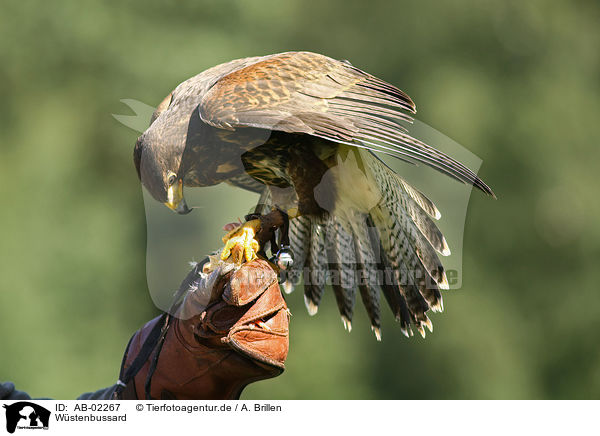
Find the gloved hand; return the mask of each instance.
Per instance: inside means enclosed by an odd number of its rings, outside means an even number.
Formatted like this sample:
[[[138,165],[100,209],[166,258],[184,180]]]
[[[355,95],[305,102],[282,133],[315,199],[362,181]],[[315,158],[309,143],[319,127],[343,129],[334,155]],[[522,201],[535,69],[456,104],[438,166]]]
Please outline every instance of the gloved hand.
[[[253,382],[277,376],[283,371],[289,344],[289,312],[280,291],[276,273],[266,261],[258,259],[242,265],[238,270],[226,272],[220,267],[208,274],[202,274],[193,270],[186,279],[192,291],[188,291],[167,332],[151,382],[151,398],[159,399],[238,399],[245,386]],[[124,358],[124,371],[133,362],[147,337],[160,318],[155,318],[134,334]],[[144,388],[150,364],[149,358],[121,394],[122,399],[145,399]]]

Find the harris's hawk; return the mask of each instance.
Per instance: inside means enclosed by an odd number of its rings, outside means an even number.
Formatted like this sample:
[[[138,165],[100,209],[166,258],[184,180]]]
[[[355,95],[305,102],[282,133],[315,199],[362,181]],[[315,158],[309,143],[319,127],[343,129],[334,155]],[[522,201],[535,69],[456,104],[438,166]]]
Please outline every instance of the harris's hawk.
[[[406,335],[412,334],[411,324],[424,336],[424,327],[432,327],[426,312],[443,310],[441,290],[449,287],[439,255],[450,254],[448,244],[434,221],[440,218],[439,210],[426,196],[407,183],[380,160],[376,153],[384,153],[408,162],[427,165],[461,182],[470,184],[493,197],[492,190],[471,170],[449,156],[410,136],[400,122],[411,122],[416,105],[403,91],[343,61],[308,52],[288,52],[279,54],[234,60],[211,68],[183,82],[161,102],[152,118],[150,127],[140,136],[135,146],[134,161],[142,183],[154,198],[181,214],[191,211],[183,198],[183,188],[209,186],[223,182],[262,194],[258,210],[275,207],[288,213],[291,219],[285,233],[295,260],[288,273],[303,274],[305,302],[310,314],[316,313],[327,282],[331,283],[345,327],[350,329],[358,289],[375,333],[380,340],[380,290]],[[256,219],[227,235],[222,258],[228,257],[233,246],[243,244],[245,259],[250,260],[260,248],[253,237],[257,229]],[[391,271],[392,280],[380,280],[380,271]]]

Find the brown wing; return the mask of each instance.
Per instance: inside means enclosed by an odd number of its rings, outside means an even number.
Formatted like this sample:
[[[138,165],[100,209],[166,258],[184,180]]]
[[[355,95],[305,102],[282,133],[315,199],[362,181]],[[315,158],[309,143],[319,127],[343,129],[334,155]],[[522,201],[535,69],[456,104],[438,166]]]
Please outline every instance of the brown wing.
[[[415,113],[415,106],[409,96],[395,87],[345,62],[310,52],[289,52],[262,58],[252,64],[236,70],[218,80],[205,94],[199,106],[199,113],[204,122],[219,128],[232,129],[239,127],[253,127],[297,133],[304,133],[388,154],[413,163],[420,162],[430,166],[465,183],[472,184],[487,193],[493,195],[489,187],[469,169],[447,155],[411,137],[398,121],[412,122],[412,118],[401,110]]]

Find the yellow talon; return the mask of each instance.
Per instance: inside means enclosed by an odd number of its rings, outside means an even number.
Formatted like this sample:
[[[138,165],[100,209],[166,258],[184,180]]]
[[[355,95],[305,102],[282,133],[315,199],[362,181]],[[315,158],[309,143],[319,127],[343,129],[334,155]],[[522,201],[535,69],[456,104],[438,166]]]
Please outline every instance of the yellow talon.
[[[256,219],[244,223],[242,226],[228,232],[223,238],[223,242],[225,246],[221,254],[221,260],[225,261],[231,256],[234,263],[239,264],[243,263],[245,256],[245,261],[249,262],[255,259],[260,248],[259,243],[254,238],[260,228],[260,220]]]

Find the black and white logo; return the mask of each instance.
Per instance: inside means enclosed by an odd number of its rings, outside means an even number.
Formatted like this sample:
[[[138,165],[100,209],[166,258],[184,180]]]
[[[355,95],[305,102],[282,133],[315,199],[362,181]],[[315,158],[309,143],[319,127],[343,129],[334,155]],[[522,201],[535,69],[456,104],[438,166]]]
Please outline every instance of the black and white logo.
[[[21,401],[8,405],[4,405],[6,417],[6,430],[10,433],[14,433],[16,429],[48,429],[51,412],[45,408],[34,403],[26,401]]]

